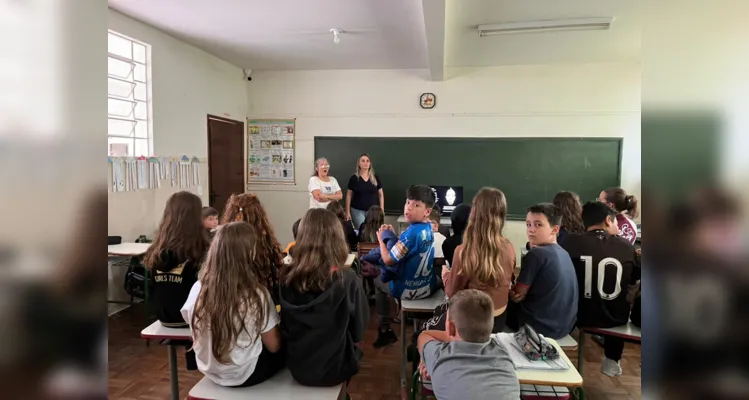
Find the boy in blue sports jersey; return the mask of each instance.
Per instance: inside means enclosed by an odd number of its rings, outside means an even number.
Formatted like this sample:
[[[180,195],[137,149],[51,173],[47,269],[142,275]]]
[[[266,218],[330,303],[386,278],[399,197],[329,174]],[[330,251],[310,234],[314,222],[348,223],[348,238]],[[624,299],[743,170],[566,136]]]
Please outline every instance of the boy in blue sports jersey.
[[[389,250],[383,239],[383,232],[394,229],[389,225],[382,225],[377,234],[383,264],[396,268],[395,278],[386,283],[376,280],[376,309],[379,315],[379,324],[378,337],[372,346],[379,348],[398,341],[398,338],[390,327],[388,295],[398,299],[419,299],[428,297],[435,291],[437,284],[437,277],[433,270],[434,254],[432,227],[429,220],[429,216],[435,203],[434,195],[430,187],[425,185],[410,186],[406,193],[407,199],[404,208],[404,217],[410,225],[400,236],[398,242]]]

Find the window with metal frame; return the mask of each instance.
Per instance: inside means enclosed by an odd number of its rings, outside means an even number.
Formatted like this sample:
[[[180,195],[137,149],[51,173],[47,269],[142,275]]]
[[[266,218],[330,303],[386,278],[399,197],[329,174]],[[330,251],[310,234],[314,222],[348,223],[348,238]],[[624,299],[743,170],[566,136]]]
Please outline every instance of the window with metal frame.
[[[152,149],[150,103],[151,99],[150,64],[151,46],[113,31],[108,30],[108,156],[152,156]]]

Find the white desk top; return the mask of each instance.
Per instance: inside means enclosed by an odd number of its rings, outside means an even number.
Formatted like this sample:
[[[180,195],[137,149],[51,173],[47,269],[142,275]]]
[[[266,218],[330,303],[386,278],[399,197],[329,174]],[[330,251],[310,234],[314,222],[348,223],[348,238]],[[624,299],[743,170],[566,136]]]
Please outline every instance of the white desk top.
[[[628,321],[626,325],[610,328],[585,328],[584,330],[587,332],[603,333],[601,334],[616,336],[628,339],[634,339],[636,340],[641,339],[641,329],[633,325],[631,321]]]
[[[567,370],[539,370],[517,369],[516,373],[519,380],[520,384],[530,384],[550,386],[579,387],[583,385],[583,380],[579,373],[566,354],[554,339],[546,338],[551,344],[555,346],[560,355],[569,367]]]
[[[445,225],[450,226],[451,224],[451,218],[449,217],[441,217],[440,220],[440,225]],[[403,224],[407,223],[404,215],[398,216],[397,223],[402,224]]]
[[[440,290],[428,298],[415,300],[401,300],[401,304],[403,311],[410,312],[431,312],[444,301],[445,297],[444,291],[440,289]]]
[[[123,256],[140,256],[145,254],[151,244],[149,243],[123,243],[115,245],[108,245],[108,255]]]
[[[300,399],[311,400],[334,400],[338,398],[343,388],[343,384],[332,387],[312,387],[302,386],[293,379],[289,370],[284,369],[266,381],[255,386],[244,388],[229,388],[220,386],[205,377],[189,391],[188,399],[197,400],[217,399],[228,400],[264,399],[287,400],[296,400]]]
[[[192,336],[189,328],[169,328],[162,325],[158,320],[153,323],[141,331],[141,338],[150,339],[162,339],[185,340],[192,340]]]

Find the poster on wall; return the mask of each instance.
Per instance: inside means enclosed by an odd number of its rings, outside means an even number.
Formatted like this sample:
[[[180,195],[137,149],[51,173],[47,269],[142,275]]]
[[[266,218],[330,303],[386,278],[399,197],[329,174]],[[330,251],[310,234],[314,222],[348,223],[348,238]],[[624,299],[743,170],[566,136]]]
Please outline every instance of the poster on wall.
[[[248,184],[295,184],[294,172],[295,158],[295,119],[247,119],[247,144],[248,148],[247,173]]]

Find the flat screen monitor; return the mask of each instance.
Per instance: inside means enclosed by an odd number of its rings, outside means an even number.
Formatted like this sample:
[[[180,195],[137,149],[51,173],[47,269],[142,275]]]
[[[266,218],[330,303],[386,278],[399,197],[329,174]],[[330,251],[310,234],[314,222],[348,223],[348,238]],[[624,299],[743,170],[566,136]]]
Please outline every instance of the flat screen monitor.
[[[436,199],[436,203],[440,208],[442,216],[452,215],[451,214],[455,207],[463,202],[463,186],[436,186],[432,185],[431,187],[434,193]]]

